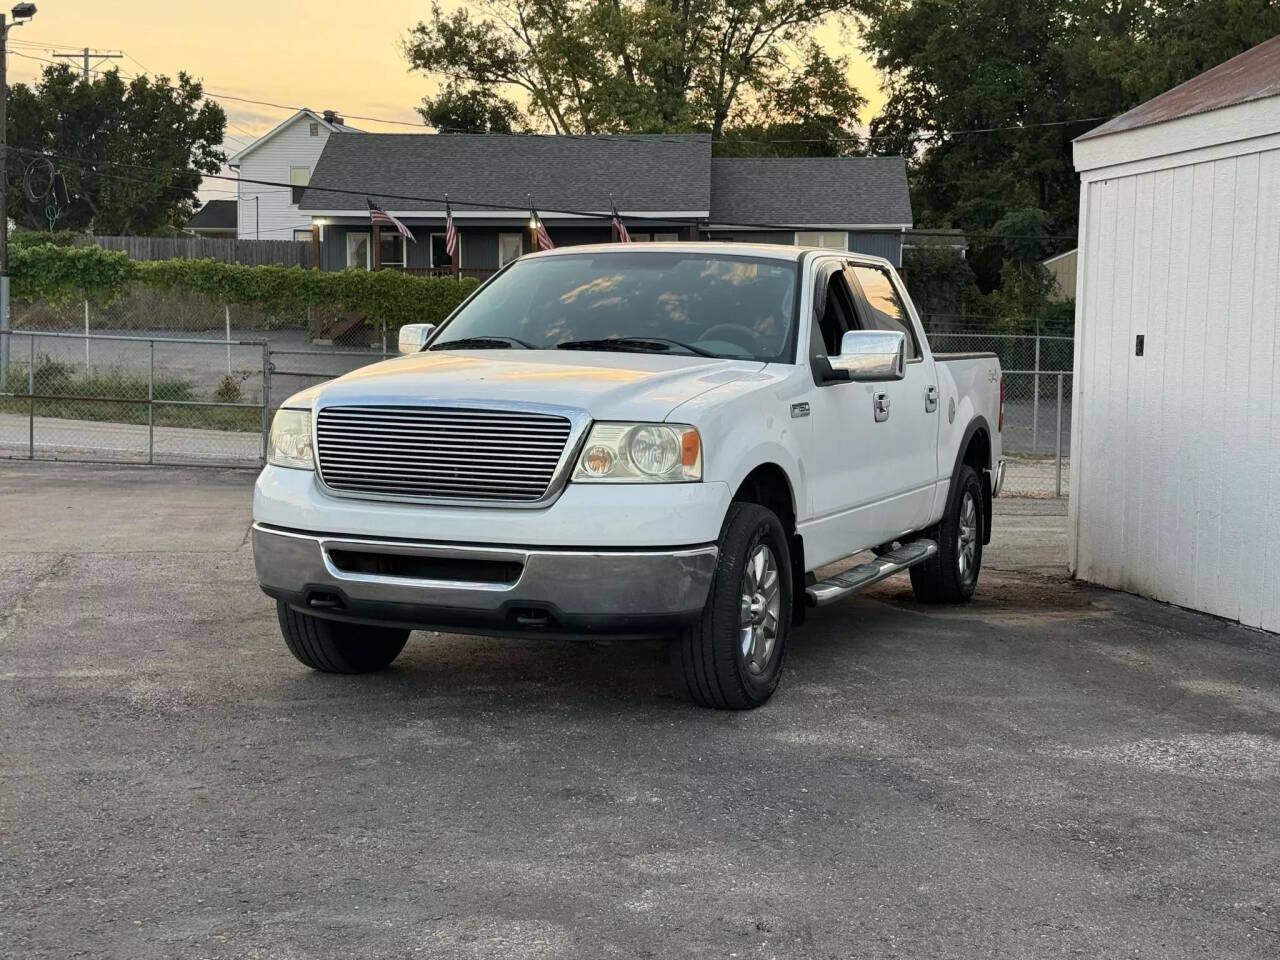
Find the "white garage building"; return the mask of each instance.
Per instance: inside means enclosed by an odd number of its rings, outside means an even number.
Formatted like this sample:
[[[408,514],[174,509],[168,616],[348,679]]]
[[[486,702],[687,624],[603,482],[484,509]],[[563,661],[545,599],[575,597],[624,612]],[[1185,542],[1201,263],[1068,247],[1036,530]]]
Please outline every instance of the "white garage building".
[[[1076,140],[1074,158],[1082,179],[1076,315],[1074,409],[1071,443],[1070,563],[1074,576],[1280,632],[1280,140],[1280,40],[1278,36],[1109,122]]]

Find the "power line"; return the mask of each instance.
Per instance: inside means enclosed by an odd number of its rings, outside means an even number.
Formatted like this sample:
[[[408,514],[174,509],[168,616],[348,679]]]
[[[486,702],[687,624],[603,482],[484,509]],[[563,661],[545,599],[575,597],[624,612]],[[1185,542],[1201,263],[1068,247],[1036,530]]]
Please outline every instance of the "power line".
[[[685,143],[697,133],[683,135],[597,134],[506,133],[457,127],[442,126],[435,128],[438,132],[503,137],[557,136],[598,141],[635,142],[654,142]],[[923,131],[913,135],[919,139],[933,139],[958,136],[1050,128],[1111,119],[1111,115],[1102,115],[998,126],[952,129],[931,132]],[[902,139],[902,135],[893,134],[869,135],[827,138],[785,138],[753,139],[730,137],[709,138],[711,143],[767,145],[817,143],[838,143],[873,142]],[[294,112],[305,107],[202,90],[206,99],[229,100]],[[353,114],[342,112],[343,119],[403,126],[421,130],[426,125],[410,121]],[[17,56],[53,63],[43,58],[12,51]],[[134,79],[130,75],[121,73],[124,77]]]
[[[221,174],[206,174],[187,168],[161,168],[119,161],[97,160],[7,146],[8,151],[31,157],[44,157],[91,168],[97,164],[161,173],[192,174],[236,183],[292,190],[294,185],[289,183]],[[388,193],[311,184],[308,188],[318,192],[373,199],[437,204],[442,211],[446,201],[444,197]],[[455,207],[466,207],[484,210],[506,211],[523,209],[525,201],[500,203],[459,198],[451,195],[447,201]],[[793,231],[811,229],[811,225],[778,223],[716,220],[716,225],[730,228],[767,229]],[[964,239],[1076,240],[1075,235],[1031,235],[983,233],[963,231]],[[606,220],[612,215],[609,211],[589,211],[565,208],[539,207],[540,212],[593,219]],[[666,224],[683,222],[683,218],[675,218],[627,214],[626,219],[634,222]],[[153,181],[92,170],[96,176],[157,186]],[[955,230],[937,229],[912,231],[918,235],[956,236]],[[350,215],[359,218],[363,211],[351,210]],[[178,187],[161,189],[183,190]]]

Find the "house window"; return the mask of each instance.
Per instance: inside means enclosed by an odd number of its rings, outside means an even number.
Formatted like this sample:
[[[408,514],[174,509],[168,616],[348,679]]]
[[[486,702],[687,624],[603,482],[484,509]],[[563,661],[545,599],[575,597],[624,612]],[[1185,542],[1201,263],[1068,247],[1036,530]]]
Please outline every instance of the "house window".
[[[815,247],[829,249],[848,250],[848,234],[844,231],[796,231],[794,244],[798,246]]]
[[[371,234],[367,232],[353,232],[346,233],[346,266],[361,269],[370,269]]]
[[[312,137],[319,137],[319,123],[313,120],[309,125],[309,135]]]
[[[453,259],[446,251],[444,233],[434,233],[430,235],[431,255],[430,267],[439,269],[453,266]],[[457,251],[459,266],[461,261],[463,244],[461,234],[459,234]]]
[[[379,264],[384,267],[396,267],[403,268],[405,264],[405,238],[397,232],[384,230],[380,233],[379,244]]]
[[[639,233],[631,232],[630,236],[633,242],[675,242],[679,241],[679,234],[675,232],[657,232],[651,233],[645,232]]]
[[[302,190],[306,187],[309,182],[310,174],[310,168],[303,166],[291,166],[289,169],[289,179],[292,189],[292,194],[291,203],[297,204],[301,201]]]
[[[311,242],[313,238],[311,229],[295,229],[293,232],[293,239],[296,241]]]
[[[523,251],[523,233],[500,233],[498,237],[498,265],[501,267],[519,258]]]

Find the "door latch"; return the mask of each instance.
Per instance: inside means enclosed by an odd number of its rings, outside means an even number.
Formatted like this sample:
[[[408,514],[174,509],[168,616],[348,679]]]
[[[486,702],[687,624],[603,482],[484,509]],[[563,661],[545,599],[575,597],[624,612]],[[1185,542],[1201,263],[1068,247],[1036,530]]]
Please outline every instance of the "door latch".
[[[887,394],[883,392],[878,392],[873,395],[873,405],[875,422],[884,422],[889,418],[890,410],[890,400]]]
[[[927,388],[926,393],[925,406],[926,412],[932,413],[936,411],[938,407],[939,392],[937,385],[931,384]]]

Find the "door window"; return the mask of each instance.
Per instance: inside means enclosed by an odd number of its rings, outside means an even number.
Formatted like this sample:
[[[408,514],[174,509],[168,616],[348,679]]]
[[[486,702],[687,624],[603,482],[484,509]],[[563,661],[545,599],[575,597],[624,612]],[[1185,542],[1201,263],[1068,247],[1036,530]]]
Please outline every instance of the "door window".
[[[370,257],[371,235],[366,232],[347,232],[346,237],[346,267],[365,269],[370,269]]]
[[[380,233],[379,248],[379,261],[381,266],[388,267],[405,267],[405,238],[398,233],[384,230]]]
[[[811,336],[810,354],[815,358],[839,356],[843,333],[855,328],[855,317],[852,306],[852,298],[843,273],[837,270],[829,276],[820,314],[815,314]]]
[[[436,268],[452,267],[454,263],[453,259],[448,253],[446,247],[446,235],[442,233],[435,233],[430,236],[431,252],[431,267]],[[462,245],[462,239],[459,234],[457,251],[459,263],[461,259]]]
[[[523,233],[501,233],[498,238],[499,256],[499,268],[519,258],[523,251]]]
[[[901,332],[906,335],[906,358],[910,360],[920,358],[921,354],[912,323],[888,273],[882,269],[868,266],[851,265],[848,269],[854,283],[860,289],[862,296],[862,328]]]

